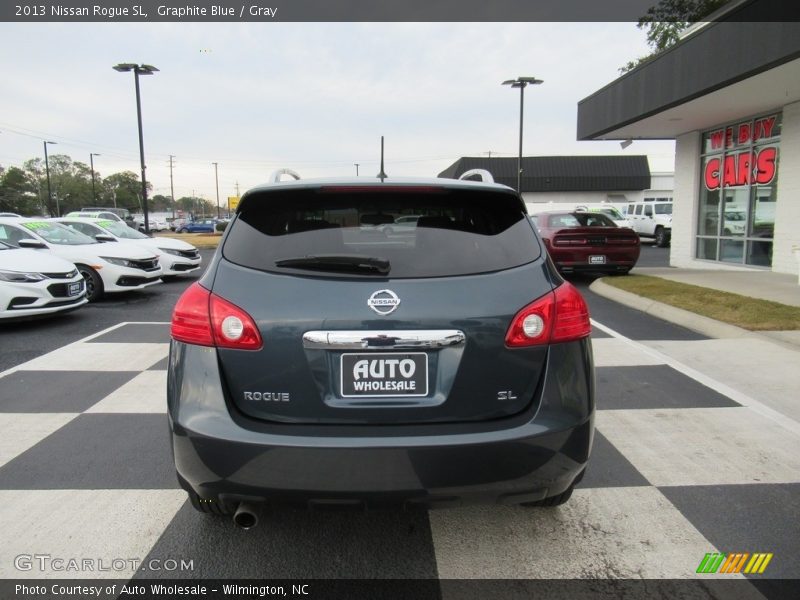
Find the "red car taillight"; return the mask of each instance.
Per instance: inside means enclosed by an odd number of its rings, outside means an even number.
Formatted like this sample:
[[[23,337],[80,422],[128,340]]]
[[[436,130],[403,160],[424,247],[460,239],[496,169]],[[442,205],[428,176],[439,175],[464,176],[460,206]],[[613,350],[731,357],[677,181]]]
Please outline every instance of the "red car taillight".
[[[180,297],[173,312],[171,327],[171,335],[175,340],[191,344],[226,348],[255,350],[261,347],[262,339],[253,319],[243,310],[199,285],[199,283],[194,283]]]
[[[577,289],[565,281],[562,285],[521,309],[514,318],[506,334],[505,342],[507,347],[523,347],[571,341],[588,337],[592,331],[588,307]]]

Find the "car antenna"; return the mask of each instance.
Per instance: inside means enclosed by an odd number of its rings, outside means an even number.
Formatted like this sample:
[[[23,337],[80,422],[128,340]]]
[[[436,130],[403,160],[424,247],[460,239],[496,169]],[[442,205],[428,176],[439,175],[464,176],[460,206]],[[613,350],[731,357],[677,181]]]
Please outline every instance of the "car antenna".
[[[381,149],[380,172],[375,176],[381,179],[382,183],[387,176],[387,175],[384,171],[384,136],[381,136]]]

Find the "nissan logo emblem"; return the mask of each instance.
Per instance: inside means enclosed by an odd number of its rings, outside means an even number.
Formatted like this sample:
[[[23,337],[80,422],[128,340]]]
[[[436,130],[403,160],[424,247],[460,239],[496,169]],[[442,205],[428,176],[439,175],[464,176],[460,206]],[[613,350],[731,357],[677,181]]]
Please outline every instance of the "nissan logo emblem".
[[[368,307],[378,314],[384,316],[389,314],[396,310],[401,301],[393,291],[386,289],[375,291],[367,301]]]

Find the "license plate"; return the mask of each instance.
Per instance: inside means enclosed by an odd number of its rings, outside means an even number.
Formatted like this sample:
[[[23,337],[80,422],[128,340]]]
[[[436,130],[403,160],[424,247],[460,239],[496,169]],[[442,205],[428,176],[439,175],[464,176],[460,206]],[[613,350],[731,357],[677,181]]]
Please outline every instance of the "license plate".
[[[348,353],[341,356],[340,368],[341,378],[341,397],[399,397],[426,396],[428,392],[428,361],[426,353]]]
[[[82,291],[82,282],[74,282],[73,283],[69,283],[68,288],[68,296],[74,296],[79,295]]]
[[[606,262],[606,256],[604,255],[591,255],[593,256],[589,256],[589,263],[592,264],[605,264]]]

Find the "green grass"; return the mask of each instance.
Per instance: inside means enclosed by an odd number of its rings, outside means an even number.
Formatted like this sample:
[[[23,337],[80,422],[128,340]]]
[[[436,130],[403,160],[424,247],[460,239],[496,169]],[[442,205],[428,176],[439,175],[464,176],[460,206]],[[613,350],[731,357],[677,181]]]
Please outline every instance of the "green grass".
[[[627,277],[603,278],[604,282],[614,287],[707,317],[754,331],[800,330],[800,308],[774,302],[672,281],[656,277],[640,275],[632,275]]]
[[[190,233],[180,234],[172,232],[160,232],[154,235],[157,237],[165,237],[177,239],[185,241],[193,245],[198,248],[215,248],[218,246],[222,233]]]

